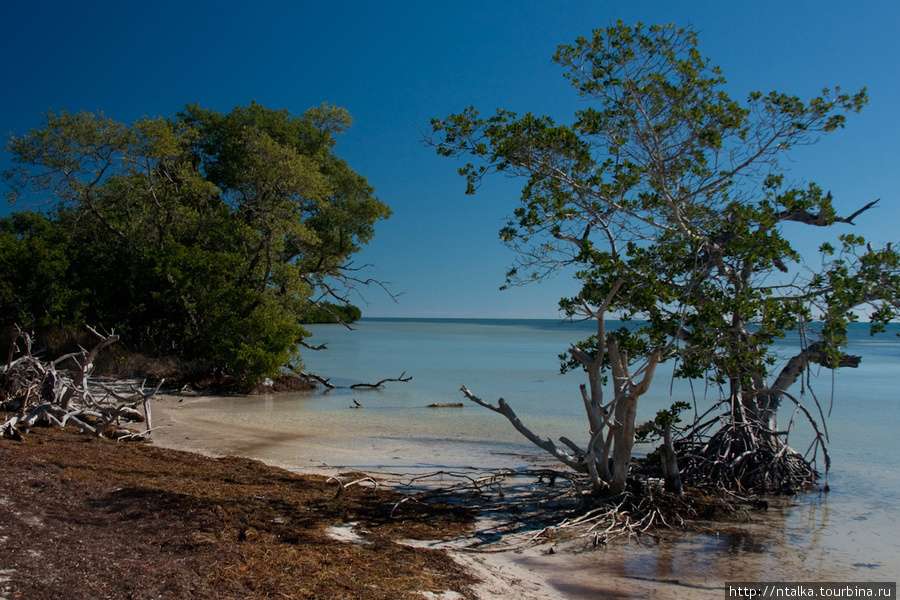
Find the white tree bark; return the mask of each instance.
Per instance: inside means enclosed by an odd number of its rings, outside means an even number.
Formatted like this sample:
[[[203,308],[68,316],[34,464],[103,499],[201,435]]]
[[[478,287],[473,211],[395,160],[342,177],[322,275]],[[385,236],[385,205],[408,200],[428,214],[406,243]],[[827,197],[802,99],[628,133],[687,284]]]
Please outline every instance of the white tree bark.
[[[91,349],[63,356],[51,362],[43,363],[31,355],[31,339],[27,333],[19,331],[3,370],[6,376],[4,383],[6,397],[21,398],[16,414],[0,426],[0,435],[17,436],[27,432],[40,418],[58,426],[73,425],[88,434],[117,436],[119,420],[146,421],[146,431],[142,434],[129,433],[135,437],[146,437],[152,428],[150,406],[151,400],[160,389],[163,380],[151,391],[132,387],[132,395],[125,395],[105,385],[89,387],[89,378],[94,362],[100,351],[118,340],[118,336],[101,334],[91,329],[101,340]],[[79,366],[72,374],[58,368],[67,360],[72,360]],[[15,353],[21,351],[16,344],[24,340],[24,355],[14,360]],[[138,409],[142,405],[143,415]],[[98,399],[105,392],[105,398]]]

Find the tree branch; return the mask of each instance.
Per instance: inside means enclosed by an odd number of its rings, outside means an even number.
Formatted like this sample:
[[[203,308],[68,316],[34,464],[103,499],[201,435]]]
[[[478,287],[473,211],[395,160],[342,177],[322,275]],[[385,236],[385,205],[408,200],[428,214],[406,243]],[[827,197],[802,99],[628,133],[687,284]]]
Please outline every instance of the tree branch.
[[[404,377],[405,373],[404,371],[398,378],[387,378],[383,379],[378,382],[373,384],[369,383],[359,383],[351,385],[349,389],[371,388],[376,389],[384,386],[382,385],[387,382],[407,382],[411,380],[413,376]]]
[[[463,385],[460,389],[468,399],[483,407],[506,417],[515,428],[519,432],[531,442],[549,453],[562,463],[579,472],[588,472],[585,464],[567,452],[560,448],[549,439],[542,439],[526,427],[504,399],[500,397],[497,407],[477,397]]]
[[[876,199],[861,208],[848,217],[832,217],[822,212],[813,214],[807,211],[783,211],[775,214],[776,221],[789,221],[798,222],[809,225],[823,227],[829,226],[835,222],[854,224],[853,219],[876,205],[880,199]],[[831,194],[830,192],[825,195],[827,200],[831,201]]]
[[[831,345],[821,340],[810,345],[789,360],[782,369],[771,388],[780,392],[784,392],[792,386],[812,361],[831,369],[842,367],[857,368],[862,358],[858,356],[846,355],[840,357],[836,364],[826,351]]]

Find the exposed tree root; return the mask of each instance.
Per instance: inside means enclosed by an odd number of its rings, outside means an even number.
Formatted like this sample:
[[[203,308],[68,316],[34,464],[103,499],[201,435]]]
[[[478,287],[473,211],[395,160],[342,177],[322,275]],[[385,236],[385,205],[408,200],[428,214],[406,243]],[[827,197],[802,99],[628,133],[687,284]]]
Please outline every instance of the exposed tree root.
[[[439,502],[465,506],[478,512],[480,517],[474,532],[454,545],[457,549],[474,552],[498,552],[538,545],[554,544],[566,541],[581,542],[588,548],[642,536],[655,536],[659,529],[682,527],[704,528],[694,523],[707,520],[748,521],[751,510],[765,508],[765,501],[728,494],[708,494],[688,486],[682,496],[666,493],[661,480],[640,474],[633,477],[627,492],[612,498],[601,498],[592,494],[590,478],[584,474],[546,469],[525,470],[507,470],[480,475],[462,472],[441,471],[409,479],[405,484],[417,490],[394,504],[392,516],[407,502],[420,503]]]
[[[789,447],[779,435],[759,423],[746,422],[742,423],[728,423],[710,436],[693,435],[675,443],[683,480],[700,488],[729,490],[737,494],[792,494],[814,488],[820,475],[807,458]],[[825,454],[826,464],[829,457]]]

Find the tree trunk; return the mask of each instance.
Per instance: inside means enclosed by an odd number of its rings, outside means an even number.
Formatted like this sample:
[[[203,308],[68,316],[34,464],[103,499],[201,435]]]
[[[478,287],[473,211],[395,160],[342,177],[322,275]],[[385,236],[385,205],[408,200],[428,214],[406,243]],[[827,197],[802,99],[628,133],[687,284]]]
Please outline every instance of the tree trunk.
[[[679,496],[683,495],[683,489],[676,455],[673,443],[671,429],[671,423],[666,423],[663,427],[663,444],[660,449],[661,459],[665,490]]]
[[[611,479],[608,494],[614,496],[624,492],[630,468],[636,428],[635,423],[638,396],[630,395],[617,401],[616,419],[619,427],[615,433],[615,443],[612,460],[613,461]]]

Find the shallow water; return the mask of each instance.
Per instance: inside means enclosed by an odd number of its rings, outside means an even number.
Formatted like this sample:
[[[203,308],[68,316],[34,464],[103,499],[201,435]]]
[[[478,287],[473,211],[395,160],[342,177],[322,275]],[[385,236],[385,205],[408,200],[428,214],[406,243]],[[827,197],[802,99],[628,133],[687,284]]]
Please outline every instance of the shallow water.
[[[266,396],[195,402],[184,408],[193,422],[216,425],[216,439],[195,440],[195,449],[218,453],[242,454],[295,469],[327,465],[391,473],[520,466],[540,452],[517,434],[504,417],[468,403],[464,408],[426,408],[434,402],[464,402],[460,384],[491,403],[502,395],[536,433],[555,439],[564,434],[579,443],[587,437],[578,385],[584,380],[579,372],[559,376],[557,355],[571,342],[593,333],[589,324],[561,324],[551,321],[419,320],[372,320],[359,322],[353,331],[332,325],[310,327],[316,344],[327,344],[328,351],[304,355],[306,367],[342,387],[406,374],[414,379],[407,383],[387,383],[382,390],[338,389],[307,394]],[[900,461],[897,428],[900,423],[900,342],[894,332],[871,339],[861,323],[851,329],[851,352],[864,356],[859,369],[842,369],[833,379],[830,372],[804,386],[802,401],[815,411],[813,391],[828,419],[832,467],[827,479],[832,492],[797,498],[795,507],[774,511],[747,528],[714,535],[679,536],[653,547],[636,549],[629,565],[636,579],[678,578],[697,581],[770,580],[895,581],[900,569],[900,531],[896,518],[900,504]],[[641,400],[639,422],[676,401],[693,397],[689,384],[671,381],[671,368],[659,371],[650,392]],[[804,450],[809,436],[799,419],[792,445]],[[705,392],[695,387],[701,407]],[[783,425],[791,416],[787,410],[779,419]],[[366,408],[350,410],[355,400]],[[797,349],[785,344],[785,356]],[[791,392],[801,397],[800,385]]]

